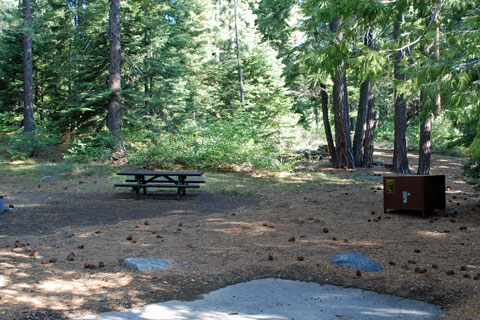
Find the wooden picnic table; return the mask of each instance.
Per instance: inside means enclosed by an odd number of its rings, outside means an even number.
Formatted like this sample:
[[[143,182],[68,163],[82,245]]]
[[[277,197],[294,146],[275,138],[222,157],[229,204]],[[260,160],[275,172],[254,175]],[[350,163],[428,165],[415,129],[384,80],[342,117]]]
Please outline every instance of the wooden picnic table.
[[[140,189],[143,189],[145,195],[147,192],[147,188],[177,188],[177,200],[180,200],[182,194],[185,195],[186,188],[198,188],[200,187],[199,183],[203,183],[206,181],[197,177],[203,176],[203,172],[175,171],[146,171],[125,170],[116,174],[118,175],[130,177],[126,179],[124,183],[115,184],[114,187],[131,187],[136,193],[136,198],[138,201]],[[189,177],[194,177],[190,179]]]

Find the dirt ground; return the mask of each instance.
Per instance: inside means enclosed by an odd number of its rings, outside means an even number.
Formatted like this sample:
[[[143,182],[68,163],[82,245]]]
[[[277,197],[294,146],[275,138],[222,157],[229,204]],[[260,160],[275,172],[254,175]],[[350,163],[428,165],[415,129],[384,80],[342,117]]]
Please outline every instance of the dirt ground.
[[[446,174],[448,217],[439,211],[427,215],[424,220],[418,212],[383,212],[382,175],[392,173],[384,167],[348,171],[330,168],[327,160],[306,163],[305,170],[319,173],[313,186],[303,188],[308,175],[289,175],[296,182],[269,195],[248,196],[202,190],[191,192],[179,202],[174,195],[155,195],[136,201],[134,194],[125,190],[114,190],[112,180],[92,177],[82,179],[77,185],[64,181],[46,181],[39,187],[0,183],[0,191],[6,195],[5,206],[15,206],[0,216],[0,319],[61,319],[114,310],[118,310],[171,299],[194,299],[199,295],[231,284],[269,277],[316,282],[364,289],[422,300],[441,306],[446,313],[440,319],[480,319],[480,197],[462,174],[462,159],[433,155],[432,174]],[[341,252],[359,252],[379,262],[384,268],[383,272],[357,274],[355,270],[329,264],[326,259]],[[124,267],[123,260],[128,257],[155,257],[174,262],[174,267],[167,270],[137,272]],[[391,164],[391,154],[384,149],[375,153],[376,160]],[[95,186],[103,192],[86,192],[85,186]],[[409,166],[416,168],[416,157],[412,155]]]

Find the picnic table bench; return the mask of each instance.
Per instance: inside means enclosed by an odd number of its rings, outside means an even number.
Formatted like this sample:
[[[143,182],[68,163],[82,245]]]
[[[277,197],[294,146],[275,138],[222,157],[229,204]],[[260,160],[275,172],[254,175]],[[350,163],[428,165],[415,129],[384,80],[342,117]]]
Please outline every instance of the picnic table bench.
[[[119,183],[114,185],[114,187],[129,187],[136,192],[136,198],[138,201],[139,197],[140,189],[143,189],[143,193],[147,194],[147,188],[177,188],[177,200],[180,200],[182,194],[185,195],[187,188],[199,188],[201,183],[205,183],[205,180],[199,177],[203,175],[203,172],[172,171],[137,171],[127,170],[117,173],[117,175],[125,176],[129,177],[125,181],[125,183]]]

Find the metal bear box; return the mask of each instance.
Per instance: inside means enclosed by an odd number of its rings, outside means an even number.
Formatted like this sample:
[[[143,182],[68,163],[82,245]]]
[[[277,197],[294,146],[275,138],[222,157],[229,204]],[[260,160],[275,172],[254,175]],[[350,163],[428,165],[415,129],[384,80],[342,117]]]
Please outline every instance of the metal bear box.
[[[383,176],[384,196],[384,212],[386,213],[387,209],[398,210],[402,210],[421,211],[424,218],[426,212],[430,212],[436,209],[443,210],[444,214],[446,211],[445,181],[445,175],[426,175],[408,176]]]

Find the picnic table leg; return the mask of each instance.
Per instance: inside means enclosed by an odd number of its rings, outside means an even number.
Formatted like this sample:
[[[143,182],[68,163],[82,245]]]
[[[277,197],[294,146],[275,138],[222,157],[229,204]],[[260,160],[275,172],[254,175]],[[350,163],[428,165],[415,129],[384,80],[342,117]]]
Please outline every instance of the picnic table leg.
[[[137,175],[135,176],[137,184],[145,184],[145,177],[141,175]],[[138,199],[139,195],[139,191],[140,187],[138,187],[134,189],[136,189],[137,197]],[[145,194],[147,193],[146,190],[147,189],[146,187],[142,187],[144,195]]]
[[[142,184],[145,184],[145,178],[143,175],[141,179]],[[143,193],[146,194],[147,194],[147,187],[143,187]]]
[[[177,200],[180,200],[181,199],[182,191],[184,191],[185,188],[181,188],[180,185],[182,185],[185,178],[181,176],[179,176],[176,185],[177,183]]]
[[[186,177],[179,177],[179,179],[181,182],[181,184],[185,184],[185,178]],[[185,189],[184,187],[182,192],[184,196],[186,193],[186,188]],[[188,182],[186,183],[187,185],[188,183]]]
[[[137,184],[141,184],[144,183],[144,177],[140,176],[141,175],[137,175],[135,176]],[[141,187],[138,186],[134,188],[136,193],[136,200],[139,200],[139,195],[140,189]],[[144,194],[146,194],[146,188],[143,188],[144,190]]]

